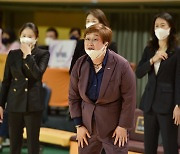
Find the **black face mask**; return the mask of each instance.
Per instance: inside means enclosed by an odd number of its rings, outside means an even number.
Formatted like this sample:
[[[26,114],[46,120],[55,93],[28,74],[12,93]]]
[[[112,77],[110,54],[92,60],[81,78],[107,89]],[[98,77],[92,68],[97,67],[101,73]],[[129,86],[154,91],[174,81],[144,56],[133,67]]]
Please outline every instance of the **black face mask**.
[[[78,40],[78,38],[73,35],[69,38],[72,40]]]
[[[10,39],[8,38],[2,38],[2,42],[5,46],[6,45],[9,43],[10,43]]]

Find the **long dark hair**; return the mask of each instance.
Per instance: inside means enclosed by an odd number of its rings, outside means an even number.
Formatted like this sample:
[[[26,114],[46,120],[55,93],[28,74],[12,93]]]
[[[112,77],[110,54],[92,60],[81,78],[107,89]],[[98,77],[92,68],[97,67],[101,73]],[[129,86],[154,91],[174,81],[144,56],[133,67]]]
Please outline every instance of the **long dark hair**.
[[[100,21],[98,22],[108,27],[110,27],[109,23],[103,11],[99,9],[92,9],[94,10],[89,10],[86,15],[86,18],[90,13],[92,15]]]
[[[152,51],[154,51],[158,50],[159,46],[158,41],[158,39],[155,34],[154,27],[156,19],[159,18],[166,20],[166,21],[169,25],[170,29],[170,35],[168,37],[168,41],[167,43],[168,49],[173,49],[177,44],[176,30],[175,25],[173,19],[173,17],[169,14],[170,13],[165,12],[155,15],[154,20],[153,18],[153,23],[151,32],[152,40],[149,41],[149,47],[150,47]]]
[[[19,32],[21,36],[22,31],[27,28],[30,28],[34,33],[37,39],[39,35],[39,32],[37,26],[33,23],[29,22],[27,23],[25,23],[21,28]]]

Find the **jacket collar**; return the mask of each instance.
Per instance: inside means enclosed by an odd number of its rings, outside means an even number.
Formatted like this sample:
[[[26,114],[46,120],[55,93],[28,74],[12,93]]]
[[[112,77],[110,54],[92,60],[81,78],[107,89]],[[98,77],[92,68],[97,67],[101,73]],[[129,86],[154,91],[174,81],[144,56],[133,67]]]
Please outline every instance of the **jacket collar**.
[[[96,102],[97,103],[99,103],[101,98],[105,95],[106,89],[107,89],[111,78],[115,68],[116,64],[115,60],[114,59],[114,55],[113,57],[112,51],[108,50],[107,53],[108,51],[108,59],[105,67],[103,76],[101,85],[98,99]]]
[[[157,71],[157,76],[160,74],[163,68],[163,67],[165,60],[161,60],[158,72]],[[172,56],[175,52],[175,50],[169,49],[167,49],[166,53],[168,54],[168,58]],[[155,72],[154,71],[154,73],[155,73]]]
[[[107,63],[106,63],[103,76],[100,89],[98,100],[97,99],[96,103],[99,103],[101,98],[103,97],[107,88],[113,72],[115,68],[116,64],[115,60],[114,62],[114,58],[112,52],[113,51],[107,50],[108,54]],[[83,98],[85,102],[89,102],[94,103],[87,97],[86,92],[86,91],[88,83],[89,75],[90,65],[88,61],[86,59],[81,68],[81,74],[82,74],[79,80],[80,82],[79,88]]]

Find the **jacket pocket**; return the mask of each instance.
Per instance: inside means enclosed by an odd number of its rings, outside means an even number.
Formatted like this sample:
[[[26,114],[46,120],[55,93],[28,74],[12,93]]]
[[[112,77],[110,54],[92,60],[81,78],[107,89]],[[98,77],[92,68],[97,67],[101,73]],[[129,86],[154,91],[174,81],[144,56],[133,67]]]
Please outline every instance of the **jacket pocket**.
[[[164,87],[160,90],[164,93],[173,93],[173,89],[170,87]]]

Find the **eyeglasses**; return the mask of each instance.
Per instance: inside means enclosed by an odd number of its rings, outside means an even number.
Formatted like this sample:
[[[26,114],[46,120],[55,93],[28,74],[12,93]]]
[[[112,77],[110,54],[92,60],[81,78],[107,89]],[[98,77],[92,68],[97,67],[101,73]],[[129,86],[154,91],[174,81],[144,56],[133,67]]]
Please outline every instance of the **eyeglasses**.
[[[90,43],[88,44],[92,43],[93,44],[99,42],[99,39],[95,38],[93,39],[85,38],[85,43]]]

